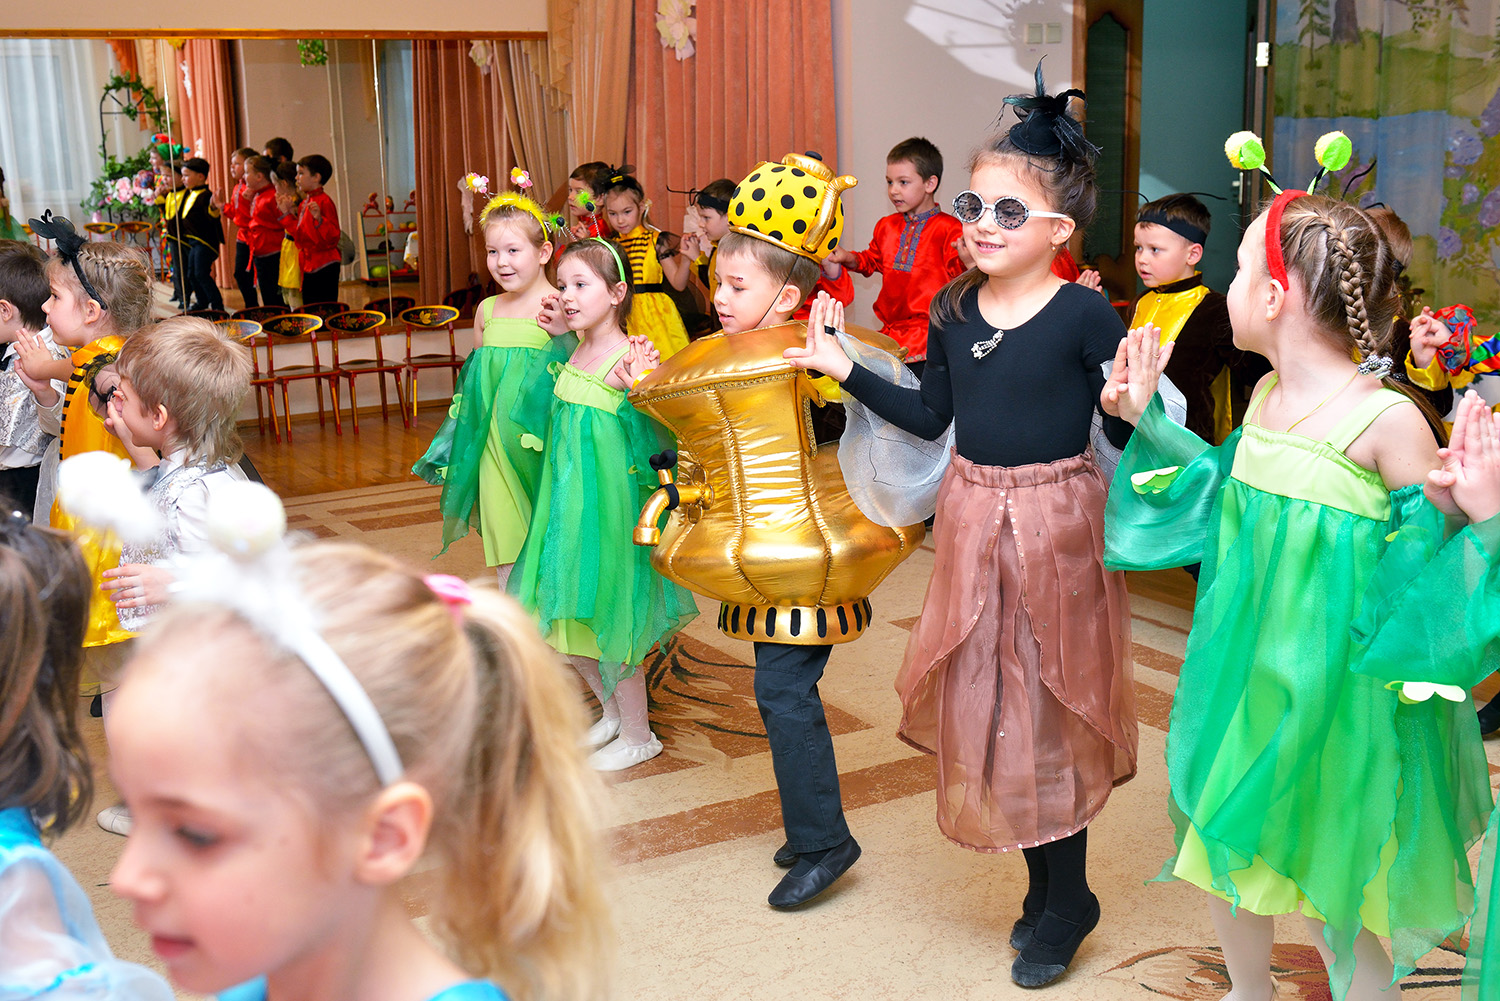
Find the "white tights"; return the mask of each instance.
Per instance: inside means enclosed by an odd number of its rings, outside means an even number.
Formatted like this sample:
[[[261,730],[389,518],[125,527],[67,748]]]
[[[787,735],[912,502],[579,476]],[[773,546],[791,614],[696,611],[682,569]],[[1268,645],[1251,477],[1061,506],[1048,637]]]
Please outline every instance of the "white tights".
[[[620,737],[629,745],[637,746],[649,743],[653,738],[649,722],[646,687],[643,669],[638,666],[630,676],[620,679],[612,696],[607,701],[603,697],[603,685],[597,659],[570,655],[569,660],[599,700],[606,719],[619,718],[621,722]]]
[[[1222,1001],[1270,1001],[1274,993],[1274,983],[1270,974],[1270,961],[1274,938],[1273,917],[1252,913],[1242,908],[1234,915],[1228,902],[1213,896],[1208,906],[1221,946],[1232,987]],[[1383,1001],[1400,997],[1400,986],[1391,984],[1394,966],[1377,937],[1367,930],[1361,930],[1354,944],[1355,972],[1345,1001]],[[1333,956],[1324,939],[1325,923],[1306,917],[1314,942],[1327,967],[1332,965]]]

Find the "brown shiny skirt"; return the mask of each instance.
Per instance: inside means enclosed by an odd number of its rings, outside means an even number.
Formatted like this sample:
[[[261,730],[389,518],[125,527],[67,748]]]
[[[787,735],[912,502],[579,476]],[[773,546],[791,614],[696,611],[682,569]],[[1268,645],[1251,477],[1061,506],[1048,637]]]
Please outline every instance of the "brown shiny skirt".
[[[1130,650],[1129,609],[1123,573],[1104,570],[1103,531],[1107,485],[1090,453],[1045,464],[1010,467],[977,465],[955,454],[939,492],[935,529],[936,562],[919,620],[913,631],[895,686],[904,706],[899,736],[938,761],[937,819],[944,836],[977,851],[1005,851],[1055,841],[1084,828],[1102,808],[1114,786],[1129,780],[1136,773],[1137,731]]]

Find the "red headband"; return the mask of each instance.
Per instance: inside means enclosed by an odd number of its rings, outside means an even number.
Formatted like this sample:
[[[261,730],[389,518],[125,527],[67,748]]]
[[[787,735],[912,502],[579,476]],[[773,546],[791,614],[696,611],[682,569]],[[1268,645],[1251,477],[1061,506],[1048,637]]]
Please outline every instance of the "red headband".
[[[1286,270],[1279,230],[1283,213],[1287,205],[1296,198],[1306,196],[1309,192],[1296,189],[1288,189],[1279,192],[1268,211],[1265,236],[1267,265],[1271,277],[1279,282],[1284,291],[1289,288],[1288,276]]]

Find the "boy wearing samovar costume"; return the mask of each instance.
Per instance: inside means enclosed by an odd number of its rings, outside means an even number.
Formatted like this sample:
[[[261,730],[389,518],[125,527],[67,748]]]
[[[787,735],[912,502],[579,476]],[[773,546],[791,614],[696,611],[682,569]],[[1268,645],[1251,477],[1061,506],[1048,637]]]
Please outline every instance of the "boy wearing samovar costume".
[[[861,852],[844,819],[832,740],[817,687],[833,645],[855,639],[870,624],[869,592],[923,540],[922,524],[888,528],[867,519],[851,499],[838,465],[838,445],[815,442],[810,409],[833,397],[828,379],[814,379],[782,360],[783,350],[805,344],[806,325],[787,321],[819,279],[821,260],[838,245],[844,222],[838,194],[856,183],[853,177],[838,177],[813,154],[786,156],[781,164],[762,163],[736,188],[728,210],[732,231],[718,246],[716,306],[724,332],[693,342],[639,381],[630,401],[675,432],[682,455],[676,483],[663,471],[663,485],[644,509],[635,541],[655,547],[651,563],[665,577],[723,603],[717,624],[727,635],[755,642],[755,692],[771,749],[787,841],[775,855],[775,864],[790,869],[768,897],[772,907],[793,908],[820,894],[854,864]],[[896,351],[896,343],[874,332],[853,330],[854,335],[887,350]],[[655,527],[662,510],[674,511],[664,531]]]

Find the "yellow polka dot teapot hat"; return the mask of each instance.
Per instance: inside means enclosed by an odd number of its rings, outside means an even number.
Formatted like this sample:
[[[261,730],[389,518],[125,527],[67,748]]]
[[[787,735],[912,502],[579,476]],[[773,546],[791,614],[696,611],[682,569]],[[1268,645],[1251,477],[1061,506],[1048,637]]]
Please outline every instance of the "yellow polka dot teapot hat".
[[[789,154],[778,164],[762,162],[736,187],[730,202],[728,218],[732,230],[773,244],[797,255],[820,262],[839,245],[845,221],[839,193],[856,186],[858,180],[851,176],[836,176],[816,152]]]

